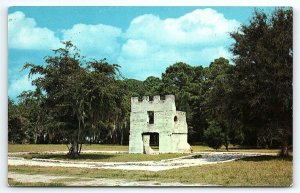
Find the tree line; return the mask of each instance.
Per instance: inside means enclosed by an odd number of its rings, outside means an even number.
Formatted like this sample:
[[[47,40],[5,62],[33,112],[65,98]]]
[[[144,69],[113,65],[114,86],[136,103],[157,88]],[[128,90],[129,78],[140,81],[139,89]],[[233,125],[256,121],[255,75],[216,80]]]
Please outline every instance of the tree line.
[[[292,47],[293,37],[293,20],[292,9],[279,8],[269,15],[261,11],[256,10],[248,24],[242,24],[238,30],[229,33],[234,42],[230,49],[233,56],[231,62],[227,59],[220,57],[211,62],[208,67],[194,66],[181,62],[176,63],[167,67],[161,78],[150,76],[143,81],[125,78],[120,74],[120,65],[108,63],[106,59],[96,60],[88,60],[80,54],[79,50],[69,41],[64,42],[64,47],[52,51],[53,55],[44,57],[46,65],[39,65],[28,63],[24,65],[24,69],[29,69],[29,76],[38,75],[31,83],[37,87],[34,91],[25,91],[19,95],[17,103],[8,98],[8,143],[64,143],[68,145],[70,156],[78,157],[83,143],[106,143],[126,145],[128,141],[130,124],[130,98],[134,96],[148,96],[174,94],[176,99],[176,108],[186,112],[189,133],[188,138],[190,144],[206,144],[216,149],[224,145],[227,149],[229,144],[265,147],[282,147],[282,154],[287,154],[287,147],[292,144],[292,93],[293,51]]]

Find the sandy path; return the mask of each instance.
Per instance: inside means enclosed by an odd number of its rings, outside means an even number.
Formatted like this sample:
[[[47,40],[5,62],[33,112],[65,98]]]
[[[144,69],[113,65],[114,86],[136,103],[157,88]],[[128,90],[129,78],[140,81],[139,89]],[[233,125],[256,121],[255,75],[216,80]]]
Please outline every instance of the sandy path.
[[[47,159],[25,159],[21,157],[12,157],[15,155],[25,154],[23,153],[17,153],[9,154],[8,161],[8,165],[20,166],[24,165],[29,166],[61,167],[107,169],[135,170],[159,171],[177,168],[220,163],[228,162],[247,157],[266,155],[276,155],[273,153],[268,153],[234,152],[213,152],[209,153],[205,152],[190,155],[186,156],[158,161],[127,162],[92,162],[70,161]],[[66,176],[58,176],[43,174],[24,174],[13,172],[9,172],[7,176],[17,182],[30,183],[35,183],[40,182],[44,183],[61,182],[68,186],[211,186],[213,185],[193,184],[185,184],[177,182],[175,183],[162,183],[155,181],[136,181],[129,179],[117,179],[95,178],[76,177]],[[62,153],[60,152],[48,152],[51,153]],[[100,151],[104,153],[109,153],[105,151]],[[109,152],[112,153],[121,153],[119,152]],[[100,152],[98,151],[90,151],[93,152]]]
[[[57,167],[72,167],[79,168],[102,169],[111,169],[132,170],[136,170],[159,171],[166,170],[184,167],[196,166],[201,165],[222,163],[239,159],[252,156],[262,155],[263,154],[251,153],[225,153],[215,152],[211,153],[204,153],[200,155],[192,155],[183,157],[164,160],[158,161],[153,161],[131,162],[95,162],[73,161],[58,160],[48,159],[25,159],[20,157],[16,157],[8,156],[8,165],[21,166],[19,165],[34,166]]]
[[[67,186],[211,186],[213,185],[194,184],[174,183],[162,183],[155,181],[138,181],[121,179],[117,179],[95,178],[78,178],[66,176],[57,176],[49,175],[33,174],[33,175],[17,173],[13,172],[9,172],[7,176],[17,182],[28,183],[36,183],[40,182],[45,183],[51,183],[60,182],[66,185]],[[68,179],[65,182],[64,179]],[[71,180],[74,179],[74,181]]]

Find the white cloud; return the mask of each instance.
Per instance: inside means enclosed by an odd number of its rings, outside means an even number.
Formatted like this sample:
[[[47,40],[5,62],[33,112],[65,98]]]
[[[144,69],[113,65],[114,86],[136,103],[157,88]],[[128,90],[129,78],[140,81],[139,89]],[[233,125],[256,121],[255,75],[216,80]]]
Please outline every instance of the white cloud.
[[[37,78],[38,76],[36,75],[31,78],[28,78],[28,75],[26,74],[14,80],[12,80],[11,84],[9,86],[8,91],[8,95],[12,98],[14,99],[24,91],[33,90],[35,90],[36,87],[31,84],[31,81]]]
[[[211,44],[221,41],[227,38],[229,32],[235,29],[240,23],[235,20],[229,20],[225,18],[222,14],[212,9],[206,8],[208,9],[198,9],[194,11],[182,16],[178,18],[170,18],[163,20],[156,16],[148,14],[140,16],[134,19],[131,23],[127,31],[126,37],[130,38],[139,39],[147,39],[148,41],[162,44],[173,45],[183,44],[186,45],[195,45],[200,43]]]
[[[178,18],[173,18],[161,19],[157,16],[148,14],[137,17],[132,21],[124,36],[128,39],[122,46],[121,52],[118,61],[126,73],[132,75],[136,78],[143,79],[150,75],[154,75],[158,76],[171,64],[181,61],[193,65],[207,65],[215,59],[222,56],[228,58],[231,56],[226,47],[230,46],[229,32],[233,31],[240,25],[238,21],[226,19],[223,14],[209,8],[207,9],[198,9],[192,12],[186,14]],[[143,72],[149,72],[148,74]]]
[[[120,44],[118,40],[122,33],[121,29],[112,26],[100,24],[96,25],[76,24],[71,29],[63,30],[63,40],[70,40],[82,51],[82,55],[87,55],[92,56],[98,58],[110,58],[118,52],[119,52]]]
[[[104,57],[110,58],[112,55],[116,55],[120,48],[120,44],[117,39],[121,37],[122,32],[119,28],[112,26],[100,24],[95,25],[79,24],[75,24],[72,28],[68,29],[62,30],[63,37],[61,38],[65,41],[70,40],[82,51],[82,55],[86,55],[95,57],[99,58]],[[54,32],[47,28],[38,27],[36,22],[33,18],[29,18],[22,12],[18,11],[8,15],[8,40],[9,48],[21,49],[46,50],[57,48],[61,47],[60,38],[56,36]]]
[[[129,39],[123,46],[122,48],[122,52],[128,57],[134,57],[132,58],[140,57],[144,57],[146,56],[148,51],[149,51],[148,45],[146,41],[142,40]]]
[[[91,57],[96,59],[107,58],[112,62],[116,62],[122,66],[121,70],[126,77],[143,79],[150,75],[154,75],[159,76],[170,65],[181,61],[193,65],[202,65],[206,66],[215,59],[222,56],[230,59],[231,55],[227,49],[232,42],[229,36],[229,32],[233,31],[240,25],[238,21],[234,20],[226,19],[223,14],[209,8],[207,9],[198,9],[177,18],[172,18],[162,19],[158,16],[150,14],[142,15],[133,19],[124,34],[119,27],[101,24],[91,25],[78,23],[68,29],[62,30],[62,40],[70,40],[80,49],[83,56]],[[28,18],[21,12],[14,12],[8,16],[9,32],[9,47],[23,49],[41,49],[58,48],[60,45],[60,38],[56,37],[53,31],[47,28],[38,27],[33,18]]]
[[[56,48],[59,46],[60,42],[59,38],[55,37],[54,32],[47,28],[38,27],[34,19],[32,18],[27,18],[23,12],[18,11],[8,15],[8,42],[9,48],[22,49],[39,49],[37,50]]]

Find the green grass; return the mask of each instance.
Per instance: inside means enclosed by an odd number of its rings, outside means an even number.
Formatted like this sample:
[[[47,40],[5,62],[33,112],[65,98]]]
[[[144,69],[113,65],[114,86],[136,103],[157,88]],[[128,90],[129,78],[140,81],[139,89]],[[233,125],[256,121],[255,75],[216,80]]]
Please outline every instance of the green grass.
[[[18,155],[27,159],[37,158],[48,159],[62,160],[83,161],[87,161],[108,162],[127,162],[148,161],[158,161],[160,160],[174,158],[184,156],[188,154],[156,154],[152,155],[142,154],[118,154],[98,153],[82,153],[77,159],[73,159],[69,158],[66,154],[37,154],[31,153],[29,154],[23,155]]]
[[[21,187],[25,186],[32,187],[36,186],[41,187],[56,186],[60,187],[61,186],[66,186],[66,184],[61,182],[51,182],[47,183],[41,182],[27,182],[25,183],[16,181],[10,178],[8,178],[8,182],[9,186],[21,186]]]
[[[208,151],[213,151],[214,149],[207,146],[199,145],[193,145],[192,146],[191,145],[192,149],[193,152]]]
[[[220,149],[216,150],[207,146],[201,145],[192,145],[192,148],[193,152],[212,152],[216,151],[221,152],[249,152],[266,153],[279,153],[280,150],[278,149],[269,149],[251,148],[237,146],[234,146],[230,145],[229,147],[229,151],[226,150],[225,146],[222,146]]]
[[[68,150],[66,145],[62,144],[8,144],[8,152],[34,152],[53,151],[66,151]],[[97,150],[102,151],[100,150],[106,151],[108,150],[113,151],[128,151],[128,146],[114,145],[93,144],[91,144],[93,145],[84,144],[82,148],[83,151],[90,150]]]
[[[116,170],[96,169],[88,169],[55,167],[43,167],[21,166],[9,166],[9,171],[31,174],[42,174],[64,176],[96,178],[111,178],[128,179],[142,181],[146,181],[151,180],[159,182],[170,182],[193,183],[218,185],[229,186],[290,186],[292,183],[292,158],[285,159],[275,156],[262,156],[249,158],[236,161],[219,164],[207,165],[175,169],[157,172],[143,171]]]
[[[8,152],[12,153],[13,152],[35,152],[54,151],[66,151],[68,150],[66,145],[62,144],[9,144],[8,147]],[[84,144],[82,148],[82,151],[91,150],[106,151],[110,150],[111,151],[128,151],[128,146],[114,145],[98,144],[94,144],[90,145]],[[276,153],[280,151],[277,149],[251,149],[247,148],[230,146],[229,152],[249,152],[270,153]],[[207,146],[201,145],[192,145],[193,152],[201,152],[206,151],[210,152],[211,151],[215,151],[215,150]],[[222,147],[222,148],[217,151],[226,151],[225,147]],[[156,148],[155,146],[154,149]]]

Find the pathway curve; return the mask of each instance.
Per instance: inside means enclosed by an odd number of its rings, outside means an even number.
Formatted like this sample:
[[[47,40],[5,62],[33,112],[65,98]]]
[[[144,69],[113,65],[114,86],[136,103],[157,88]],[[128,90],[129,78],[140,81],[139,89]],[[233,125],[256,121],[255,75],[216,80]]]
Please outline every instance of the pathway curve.
[[[158,161],[151,161],[129,162],[95,162],[73,161],[60,160],[48,159],[39,159],[35,158],[31,159],[25,159],[21,157],[14,157],[11,153],[8,158],[8,165],[18,166],[22,165],[31,166],[60,167],[86,168],[97,169],[109,169],[132,170],[160,171],[178,168],[194,166],[212,164],[222,163],[244,158],[249,157],[263,155],[270,155],[272,154],[260,153],[253,153],[245,152],[241,153],[225,152],[214,152],[210,153],[204,152],[200,154],[199,153],[186,156]]]
[[[176,182],[174,183],[168,183],[153,181],[136,181],[128,179],[118,179],[96,178],[79,178],[67,176],[56,176],[52,175],[36,174],[24,174],[13,172],[9,172],[7,176],[17,182],[28,183],[36,183],[40,182],[45,183],[55,183],[59,182],[64,184],[66,186],[182,186],[214,186],[214,185],[194,184],[188,184]]]

